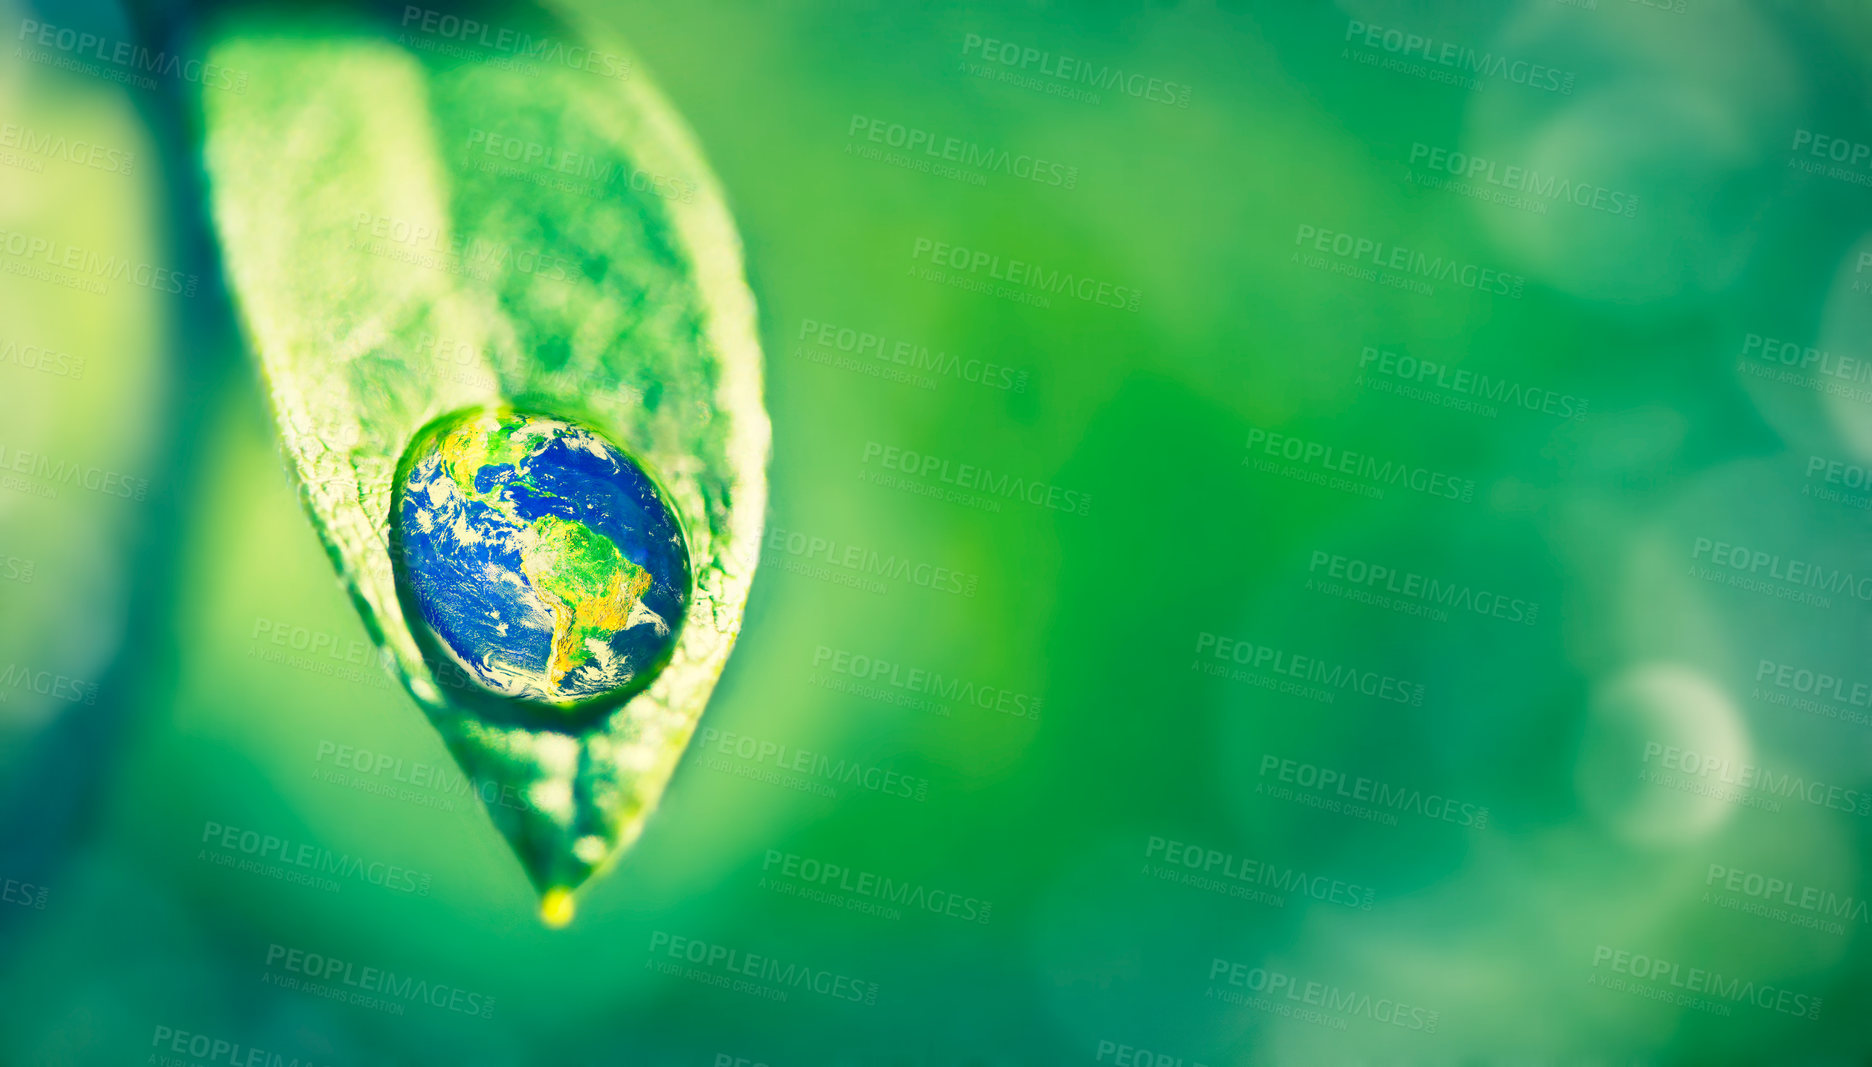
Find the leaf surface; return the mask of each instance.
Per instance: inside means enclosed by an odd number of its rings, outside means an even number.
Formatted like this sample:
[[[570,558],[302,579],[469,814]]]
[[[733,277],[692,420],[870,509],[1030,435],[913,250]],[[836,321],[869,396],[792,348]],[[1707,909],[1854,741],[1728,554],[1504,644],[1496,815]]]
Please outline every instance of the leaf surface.
[[[274,12],[230,16],[210,33],[207,61],[244,76],[244,92],[210,85],[199,92],[204,159],[226,270],[308,509],[373,636],[472,780],[545,901],[549,920],[570,913],[568,894],[636,839],[670,776],[730,653],[757,560],[769,438],[751,296],[744,281],[739,242],[721,194],[686,131],[619,44],[536,13],[515,13],[504,25],[523,46],[478,50],[386,22]],[[399,601],[392,561],[391,494],[399,457],[424,423],[454,410],[494,402],[551,410],[590,424],[632,452],[661,482],[686,531],[696,586],[672,661],[643,692],[578,730],[487,713],[464,679],[424,656]]]

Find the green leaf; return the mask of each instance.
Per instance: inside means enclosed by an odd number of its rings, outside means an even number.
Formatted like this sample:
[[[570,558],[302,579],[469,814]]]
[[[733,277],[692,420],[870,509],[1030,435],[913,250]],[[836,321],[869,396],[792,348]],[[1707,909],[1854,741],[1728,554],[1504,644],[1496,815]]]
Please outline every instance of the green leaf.
[[[199,114],[212,207],[229,278],[309,511],[372,633],[470,778],[525,801],[488,805],[540,893],[549,922],[570,918],[570,893],[636,839],[666,784],[730,653],[757,560],[769,438],[751,296],[745,284],[738,238],[720,192],[683,126],[618,43],[535,12],[517,12],[474,40],[436,28],[275,12],[230,16],[210,32],[207,61],[242,77],[201,89]],[[657,474],[687,532],[695,577],[692,606],[671,661],[649,687],[586,729],[525,725],[478,714],[425,659],[400,606],[390,556],[390,502],[397,459],[427,421],[468,405],[505,402],[558,411],[586,422],[625,446]]]

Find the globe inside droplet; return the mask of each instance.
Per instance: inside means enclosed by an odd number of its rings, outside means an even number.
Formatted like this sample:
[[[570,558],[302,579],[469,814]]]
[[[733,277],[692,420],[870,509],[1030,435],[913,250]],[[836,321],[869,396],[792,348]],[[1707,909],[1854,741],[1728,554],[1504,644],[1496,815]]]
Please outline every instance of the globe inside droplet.
[[[611,701],[641,689],[669,659],[688,604],[692,574],[681,527],[657,484],[635,460],[596,431],[566,419],[505,408],[476,408],[438,419],[417,434],[400,465],[392,503],[392,554],[407,615],[424,630],[432,660],[437,650],[490,695],[561,710]]]

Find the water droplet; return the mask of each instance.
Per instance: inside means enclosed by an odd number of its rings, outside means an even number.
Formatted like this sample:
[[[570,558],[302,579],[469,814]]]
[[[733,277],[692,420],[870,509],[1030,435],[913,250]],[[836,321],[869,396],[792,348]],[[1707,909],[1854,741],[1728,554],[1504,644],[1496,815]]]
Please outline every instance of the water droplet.
[[[533,709],[550,721],[569,721],[583,710],[607,708],[645,687],[669,658],[690,599],[691,567],[680,525],[657,483],[631,456],[595,430],[568,419],[502,407],[468,409],[433,421],[416,435],[399,465],[391,509],[392,555],[405,614],[450,698],[491,708]]]
[[[548,927],[556,929],[562,928],[569,924],[575,913],[575,902],[571,891],[561,887],[554,887],[543,894],[541,906],[541,919]]]

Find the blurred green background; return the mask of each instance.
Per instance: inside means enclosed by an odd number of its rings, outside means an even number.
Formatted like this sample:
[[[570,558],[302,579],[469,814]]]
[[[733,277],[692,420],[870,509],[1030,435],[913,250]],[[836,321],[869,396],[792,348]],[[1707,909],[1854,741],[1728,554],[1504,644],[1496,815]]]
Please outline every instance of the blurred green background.
[[[1867,938],[1872,565],[1872,240],[1872,15],[1855,5],[1658,0],[1511,3],[585,4],[623,36],[693,129],[732,200],[759,304],[774,436],[770,532],[738,650],[655,819],[618,869],[590,887],[569,930],[543,929],[530,888],[421,715],[381,668],[297,500],[201,229],[196,165],[157,91],[102,76],[27,24],[135,36],[108,7],[0,5],[0,798],[0,1059],[7,1063],[935,1065],[1866,1063]],[[239,830],[414,873],[310,882],[240,867]],[[756,955],[815,975],[804,987],[745,978]],[[861,771],[817,774],[803,751]],[[110,281],[87,254],[131,264]]]

